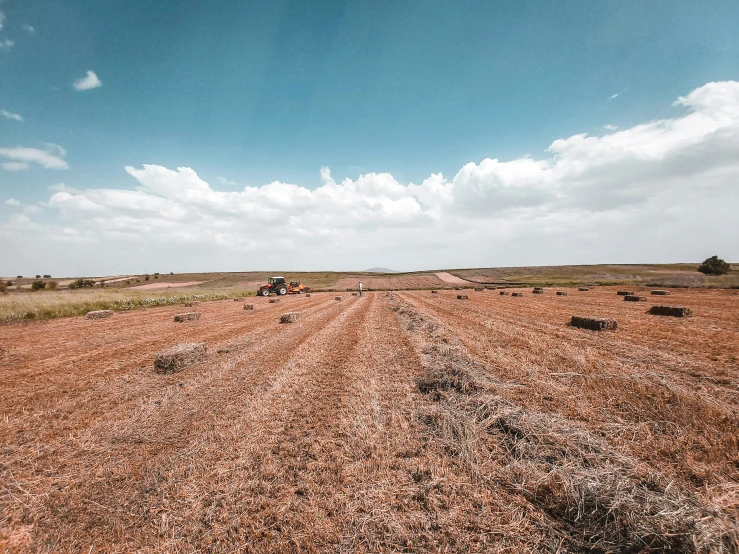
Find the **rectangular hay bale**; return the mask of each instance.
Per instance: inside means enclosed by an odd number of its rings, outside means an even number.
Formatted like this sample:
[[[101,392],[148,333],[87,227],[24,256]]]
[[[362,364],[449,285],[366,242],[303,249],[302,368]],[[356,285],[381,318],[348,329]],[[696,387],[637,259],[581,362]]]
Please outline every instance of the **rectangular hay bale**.
[[[582,292],[591,290],[587,287],[580,287],[578,290]]]
[[[244,304],[243,309],[246,310],[254,310],[254,305],[252,304]]]
[[[239,298],[234,298],[234,301],[237,302],[244,302],[245,298],[241,297],[237,297]]]
[[[279,301],[279,299],[275,298],[271,298],[273,299],[269,299],[269,303],[278,303]]]
[[[653,295],[670,295],[670,291],[664,290],[652,290],[651,293]]]
[[[431,293],[434,294],[438,294],[438,291],[434,290],[432,290]]]
[[[535,294],[543,294],[544,292],[544,290],[540,288],[534,288],[532,292]]]
[[[639,302],[644,302],[646,301],[646,297],[642,296],[632,295],[628,295],[624,296],[624,301]]]
[[[457,299],[460,300],[467,300],[468,298],[468,296],[466,295],[457,295]]]
[[[558,296],[567,296],[567,292],[565,291],[557,291],[556,294]]]
[[[481,292],[485,289],[481,288],[475,288],[473,289],[477,292]]]
[[[336,296],[335,299],[335,301],[340,301],[342,300],[342,296]]]
[[[207,354],[207,343],[203,342],[197,343],[183,343],[161,352],[157,354],[154,363],[154,371],[157,373],[168,374],[182,371],[186,366],[203,360]]]
[[[588,317],[572,316],[571,326],[596,331],[617,330],[617,323],[615,319],[593,318]]]
[[[85,313],[85,317],[88,319],[102,319],[107,318],[113,315],[114,311],[112,310],[96,310]]]
[[[293,323],[297,321],[299,317],[299,312],[287,312],[289,313],[282,314],[280,318],[280,323]]]
[[[678,317],[687,317],[692,316],[692,309],[683,307],[659,306],[655,305],[650,308],[647,313],[652,315],[656,315]]]
[[[195,307],[199,305],[201,303],[197,301],[190,301],[192,302],[187,302],[183,305],[186,307]]]
[[[510,293],[511,292],[505,291],[500,291],[499,295],[509,295]]]
[[[186,313],[177,314],[173,317],[175,322],[183,322],[187,321],[198,320],[201,314],[198,312],[188,312]]]
[[[306,293],[305,296],[306,298],[311,297],[311,294],[310,293]]]
[[[511,294],[513,295],[511,296],[516,297],[523,297],[523,293],[521,292],[515,292]]]
[[[630,296],[635,294],[635,292],[631,291],[618,291],[617,294],[619,296]]]

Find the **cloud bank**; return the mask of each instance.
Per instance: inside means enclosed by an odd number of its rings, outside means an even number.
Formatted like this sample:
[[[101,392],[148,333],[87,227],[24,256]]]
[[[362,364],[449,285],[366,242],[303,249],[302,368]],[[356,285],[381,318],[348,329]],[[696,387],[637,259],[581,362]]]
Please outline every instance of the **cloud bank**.
[[[420,183],[399,183],[390,173],[369,173],[336,182],[329,168],[322,168],[315,189],[278,181],[237,191],[217,191],[190,167],[170,168],[148,164],[124,167],[134,186],[130,189],[101,188],[84,190],[62,187],[45,204],[54,217],[48,221],[33,221],[24,214],[13,214],[0,230],[7,238],[22,231],[65,243],[67,261],[76,258],[81,273],[141,271],[156,266],[167,270],[310,269],[360,269],[377,265],[401,269],[573,263],[693,261],[718,251],[724,257],[739,261],[739,220],[734,213],[739,200],[739,82],[712,82],[675,101],[675,116],[596,136],[581,134],[553,141],[540,159],[528,157],[505,161],[490,158],[466,164],[451,178],[435,173]]]

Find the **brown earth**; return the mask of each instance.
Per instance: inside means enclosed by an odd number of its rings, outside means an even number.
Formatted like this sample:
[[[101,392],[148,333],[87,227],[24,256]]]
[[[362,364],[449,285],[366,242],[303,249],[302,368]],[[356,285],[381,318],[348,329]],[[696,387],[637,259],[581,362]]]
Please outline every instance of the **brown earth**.
[[[394,277],[367,277],[363,276],[342,278],[332,285],[332,288],[336,290],[358,290],[358,282],[362,281],[364,288],[368,290],[390,290],[413,289],[441,288],[450,286],[433,274],[411,274]]]
[[[131,287],[131,289],[138,290],[146,290],[159,289],[174,288],[192,286],[200,285],[206,281],[190,281],[188,282],[160,282],[150,283],[142,285],[138,285]]]
[[[199,304],[200,320],[179,324],[171,321],[179,306],[116,314],[102,321],[74,318],[6,325],[0,340],[0,551],[16,552],[429,552],[499,552],[716,551],[737,552],[739,387],[739,295],[728,291],[672,291],[668,304],[693,308],[694,317],[681,319],[646,315],[648,306],[666,300],[649,298],[648,305],[623,302],[610,287],[556,297],[553,290],[516,299],[490,291],[469,293],[470,301],[458,302],[453,291],[372,293],[335,302],[331,293],[284,297],[278,305],[255,297],[253,313],[232,300]],[[153,373],[154,354],[180,343],[207,341],[208,359],[171,376]],[[571,315],[617,318],[618,331],[598,333],[568,327]],[[299,310],[301,319],[291,325],[279,325],[280,314]]]

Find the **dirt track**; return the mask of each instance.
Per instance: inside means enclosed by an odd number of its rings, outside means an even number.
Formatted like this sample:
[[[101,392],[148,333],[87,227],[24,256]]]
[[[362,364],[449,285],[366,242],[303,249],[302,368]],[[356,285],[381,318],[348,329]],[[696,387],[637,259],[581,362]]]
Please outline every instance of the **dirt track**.
[[[397,293],[397,299],[377,292],[336,302],[333,294],[286,297],[277,304],[254,298],[255,312],[243,311],[241,303],[229,301],[200,304],[201,320],[177,324],[171,318],[183,308],[157,308],[96,321],[79,318],[5,326],[0,341],[0,550],[52,552],[205,551],[225,552],[360,551],[576,551],[577,524],[558,520],[549,508],[510,485],[491,442],[484,464],[464,449],[478,446],[449,445],[430,422],[468,402],[462,395],[441,393],[441,401],[420,393],[416,381],[428,368],[434,348],[458,342],[509,404],[592,433],[595,440],[657,471],[728,518],[736,517],[739,469],[736,465],[739,369],[739,297],[726,292],[684,292],[652,301],[694,307],[695,317],[688,319],[657,318],[643,314],[647,306],[622,302],[610,288],[556,298],[553,293],[515,298],[500,296],[496,291],[470,292],[470,301],[457,301],[452,291]],[[207,340],[210,352],[207,360],[168,377],[152,373],[153,354],[176,343]],[[570,315],[615,315],[619,331],[599,334],[566,327]],[[279,314],[297,309],[302,314],[297,324],[279,325]],[[412,316],[394,314],[401,304]],[[434,325],[419,328],[414,317]]]

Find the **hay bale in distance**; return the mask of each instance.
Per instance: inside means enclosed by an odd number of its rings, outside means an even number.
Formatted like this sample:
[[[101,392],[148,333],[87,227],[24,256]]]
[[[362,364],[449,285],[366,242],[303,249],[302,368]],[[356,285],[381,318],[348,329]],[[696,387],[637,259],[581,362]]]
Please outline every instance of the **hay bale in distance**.
[[[92,311],[86,313],[85,317],[88,319],[102,319],[107,318],[113,315],[114,311],[112,310],[98,310]]]
[[[485,289],[477,287],[473,289],[477,292],[481,292]]]
[[[178,372],[188,365],[201,361],[207,356],[207,343],[201,342],[199,343],[184,343],[173,347],[157,354],[154,363],[154,371],[157,373],[168,374]]]
[[[513,292],[511,295],[514,297],[523,297],[523,293],[521,292]]]
[[[244,304],[243,309],[246,310],[254,310],[254,305],[252,304]]]
[[[612,319],[592,318],[586,317],[572,316],[571,326],[586,329],[597,331],[616,330],[617,328],[617,324],[616,320]]]
[[[642,296],[632,295],[628,295],[624,296],[624,301],[639,302],[644,302],[646,301],[646,297]]]
[[[678,317],[687,317],[692,316],[692,310],[689,308],[681,307],[661,306],[655,305],[650,308],[647,313],[652,315],[656,315]]]
[[[505,291],[500,291],[499,295],[509,295],[510,293],[511,292]]]
[[[582,292],[591,290],[587,287],[580,287],[578,290]]]
[[[311,297],[311,294],[310,293],[306,293],[305,296],[306,298]]]
[[[664,290],[654,290],[650,292],[653,295],[670,295],[670,291]]]
[[[352,296],[356,296],[359,294],[355,292],[356,293],[352,293]]]
[[[198,312],[186,312],[188,313],[177,314],[173,317],[175,322],[183,322],[187,321],[198,320],[201,314]]]
[[[534,287],[533,291],[531,291],[535,294],[542,294],[544,293],[544,289],[540,287]]]
[[[192,302],[187,302],[183,305],[186,307],[195,307],[199,305],[201,303],[197,301],[190,301]]]
[[[335,299],[335,301],[340,301],[342,300],[342,296],[336,296]]]
[[[289,313],[282,314],[280,318],[280,323],[293,323],[297,321],[299,317],[299,312],[287,312]]]
[[[244,302],[245,300],[245,298],[241,297],[237,298],[234,298],[234,301],[237,302]]]
[[[557,291],[556,294],[558,296],[567,296],[567,292],[565,291]]]
[[[432,290],[431,293],[434,294],[438,294],[438,291],[434,290]]]
[[[466,295],[457,295],[457,299],[460,300],[468,300],[468,296]]]
[[[279,301],[279,299],[275,298],[271,299],[269,299],[269,303],[278,303]]]
[[[630,296],[635,294],[635,292],[625,291],[618,291],[617,294],[619,296]]]

